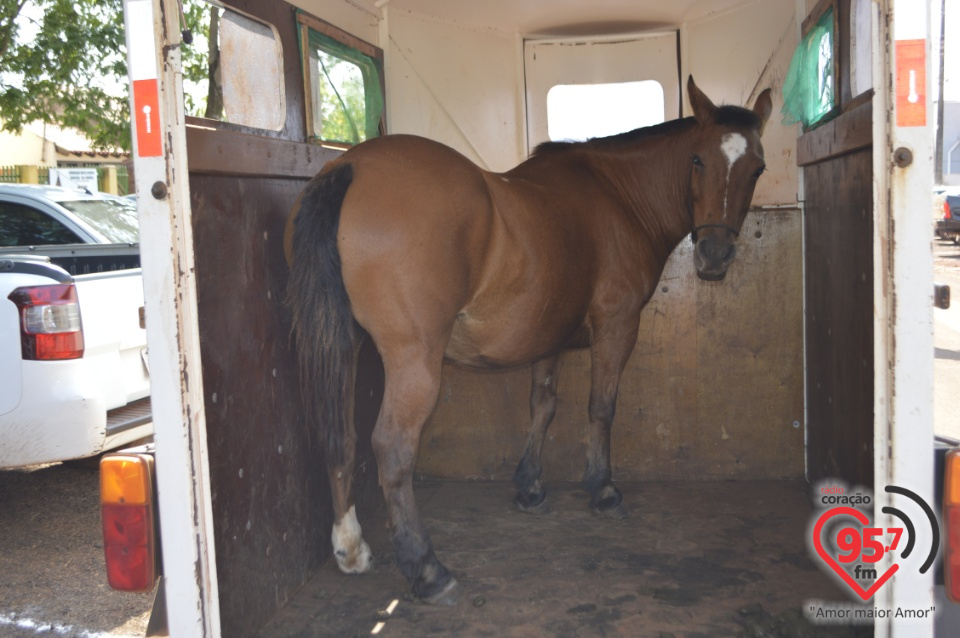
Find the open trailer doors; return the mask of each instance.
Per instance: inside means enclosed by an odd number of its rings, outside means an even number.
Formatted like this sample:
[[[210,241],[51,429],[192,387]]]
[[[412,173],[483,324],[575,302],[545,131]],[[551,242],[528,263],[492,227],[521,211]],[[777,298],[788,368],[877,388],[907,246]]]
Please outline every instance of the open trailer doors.
[[[280,305],[286,275],[278,240],[287,209],[304,182],[338,151],[306,142],[305,102],[296,31],[306,24],[288,3],[258,3],[245,30],[259,43],[269,30],[282,44],[280,124],[211,123],[187,118],[183,106],[178,3],[165,0],[126,0],[134,120],[134,152],[144,238],[142,251],[153,383],[165,590],[171,592],[167,615],[172,636],[246,634],[257,631],[329,553],[323,528],[329,528],[328,492],[298,405],[295,367]],[[930,136],[916,114],[917,104],[929,108],[926,19],[905,3],[835,0],[839,10],[866,16],[869,62],[872,97],[852,89],[827,145],[851,136],[857,141],[842,150],[813,148],[803,164],[809,180],[808,260],[828,260],[837,253],[852,273],[831,263],[807,263],[807,275],[829,287],[807,290],[808,307],[835,314],[855,302],[866,304],[860,321],[873,335],[852,334],[850,347],[872,357],[873,372],[840,371],[841,381],[859,393],[838,406],[836,395],[811,399],[817,379],[807,376],[812,418],[832,418],[828,426],[811,424],[810,476],[844,478],[877,486],[901,485],[930,500],[932,451],[929,222]],[[467,110],[469,92],[456,88],[457,100],[445,102],[437,87],[454,85],[460,66],[429,54],[457,42],[444,19],[417,19],[364,0],[298,2],[361,38],[388,46],[387,75],[408,111],[396,119],[424,133]],[[521,81],[502,72],[522,66],[520,37],[467,29],[462,34],[483,46],[496,45],[481,91],[492,87],[500,131],[522,131],[526,127],[509,119]],[[732,52],[730,58],[753,60],[746,87],[735,87],[721,71],[727,57],[701,55],[682,64],[730,88],[725,101],[743,101],[767,69],[752,54]],[[930,603],[930,575],[903,570],[882,591],[883,605],[922,608]],[[492,153],[485,145],[523,150],[522,135],[480,135],[467,126],[457,130],[497,167],[511,158]],[[710,420],[725,407],[714,392],[695,386],[684,397],[703,395],[715,401],[702,409],[715,438],[693,437],[713,449],[728,444],[724,423]],[[725,18],[744,29],[741,12],[723,10],[679,31],[723,39]],[[832,240],[838,192],[860,216],[847,242]],[[851,444],[839,440],[832,428],[845,427],[849,409],[858,425]],[[735,5],[779,15],[784,5],[773,1]],[[770,63],[787,49],[779,32],[761,34],[774,42]],[[908,635],[891,619],[877,624],[880,635]],[[807,350],[812,365],[834,374],[823,354]],[[433,37],[422,53],[405,44],[424,33]],[[799,417],[779,418],[786,433],[799,432]],[[897,501],[878,493],[875,519],[887,522],[879,508]],[[376,404],[376,377],[360,392]],[[440,67],[435,75],[423,73],[420,55]],[[792,181],[777,171],[777,183],[792,196]],[[372,462],[362,483],[377,489]],[[802,473],[802,450],[798,445],[790,456]],[[833,171],[849,177],[832,189]],[[793,200],[770,196],[774,205],[785,202],[795,211]],[[789,155],[767,160],[793,166]],[[368,407],[361,435],[375,416]],[[758,227],[753,238],[777,236]],[[841,59],[847,37],[840,31]]]

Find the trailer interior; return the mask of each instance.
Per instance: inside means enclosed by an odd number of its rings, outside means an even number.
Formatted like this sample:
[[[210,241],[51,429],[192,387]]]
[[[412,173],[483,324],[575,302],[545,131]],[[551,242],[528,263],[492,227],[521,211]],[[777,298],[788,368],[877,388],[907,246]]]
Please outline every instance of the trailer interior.
[[[482,635],[735,635],[762,626],[772,636],[781,623],[802,625],[806,601],[850,598],[807,555],[812,483],[828,478],[871,489],[875,472],[873,45],[879,4],[858,0],[596,0],[450,2],[446,0],[227,0],[219,10],[221,91],[183,84],[205,101],[187,104],[186,141],[205,426],[220,631],[225,636]],[[689,75],[716,104],[752,105],[761,90],[773,88],[774,112],[762,136],[767,165],[738,241],[738,256],[724,282],[700,282],[691,266],[692,243],[684,241],[674,252],[643,315],[636,347],[624,373],[613,429],[613,469],[631,515],[622,521],[592,515],[582,488],[590,362],[585,352],[569,352],[563,360],[558,407],[544,453],[544,478],[552,500],[551,512],[535,517],[515,511],[510,481],[529,429],[529,370],[482,373],[445,366],[439,403],[423,431],[418,462],[418,501],[438,554],[464,586],[456,608],[434,608],[414,602],[392,558],[370,438],[384,384],[376,348],[367,343],[361,353],[356,398],[358,457],[355,484],[360,522],[377,558],[371,574],[341,575],[331,559],[332,508],[316,427],[304,418],[285,294],[288,272],[282,244],[285,221],[305,183],[348,146],[377,133],[413,133],[449,144],[488,171],[506,171],[550,137],[556,88],[635,83],[654,88],[655,119],[690,116],[685,87]],[[833,88],[829,122],[815,128],[782,121],[783,87],[798,44],[819,24],[827,23]],[[335,131],[329,124],[344,101],[334,68],[343,68],[365,103],[365,119]],[[181,52],[185,64],[214,54],[201,36]],[[837,635],[873,635],[869,627],[839,629]],[[605,119],[582,106],[573,120]],[[157,432],[158,456],[167,441]]]

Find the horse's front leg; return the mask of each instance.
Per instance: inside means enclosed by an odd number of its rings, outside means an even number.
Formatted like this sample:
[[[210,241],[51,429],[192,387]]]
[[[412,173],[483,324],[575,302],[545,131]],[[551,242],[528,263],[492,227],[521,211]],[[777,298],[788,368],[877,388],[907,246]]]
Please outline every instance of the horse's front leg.
[[[541,457],[546,432],[555,415],[557,403],[557,377],[559,369],[559,354],[534,363],[532,367],[532,379],[530,405],[532,426],[529,438],[520,461],[516,469],[513,479],[518,491],[514,501],[521,511],[529,513],[542,513],[550,511],[546,500],[546,492],[540,480],[542,468]]]
[[[387,504],[398,566],[411,585],[414,596],[432,604],[452,605],[457,601],[458,582],[437,558],[427,532],[421,520],[415,500],[412,482],[421,431],[434,406],[439,393],[441,360],[439,356],[427,359],[409,351],[400,356],[385,350],[383,354],[385,373],[385,385],[383,403],[372,436],[372,442],[378,465],[380,483]]]
[[[625,518],[628,512],[622,502],[622,493],[613,483],[610,456],[610,432],[616,409],[617,394],[623,369],[636,341],[636,330],[620,339],[599,339],[591,349],[591,390],[589,404],[589,439],[584,483],[591,496],[590,506],[597,512],[613,518]]]

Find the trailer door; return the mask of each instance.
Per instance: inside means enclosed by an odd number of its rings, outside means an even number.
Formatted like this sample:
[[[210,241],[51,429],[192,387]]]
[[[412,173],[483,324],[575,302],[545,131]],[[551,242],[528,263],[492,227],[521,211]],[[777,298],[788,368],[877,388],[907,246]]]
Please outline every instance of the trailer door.
[[[799,108],[805,133],[798,139],[797,157],[803,177],[805,263],[807,434],[808,477],[813,481],[838,479],[853,487],[872,487],[875,496],[873,526],[887,528],[898,524],[882,509],[902,507],[916,524],[916,546],[930,552],[932,531],[919,507],[884,489],[890,485],[906,489],[932,504],[933,429],[932,424],[932,269],[930,203],[932,181],[927,8],[901,2],[876,3],[865,0],[821,0],[803,22],[801,37],[817,46],[800,47],[815,52],[812,69],[829,87],[821,104]],[[926,609],[932,606],[930,571],[923,573],[912,563],[873,596],[872,604],[879,609]],[[931,635],[932,620],[890,616],[876,623],[877,636]],[[892,566],[889,555],[877,565],[881,573]],[[785,102],[792,99],[785,87]]]

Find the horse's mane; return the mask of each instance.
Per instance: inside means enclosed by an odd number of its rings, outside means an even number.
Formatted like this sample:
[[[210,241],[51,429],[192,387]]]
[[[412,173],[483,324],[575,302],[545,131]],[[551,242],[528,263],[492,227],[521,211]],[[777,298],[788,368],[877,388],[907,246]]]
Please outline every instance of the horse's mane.
[[[585,141],[553,141],[541,143],[535,149],[532,155],[544,155],[576,149],[597,149],[614,147],[632,144],[648,138],[680,132],[694,125],[696,118],[686,117],[665,122],[606,137],[592,138]],[[717,125],[739,128],[758,128],[762,119],[753,111],[739,106],[724,105],[717,108],[713,118]]]

